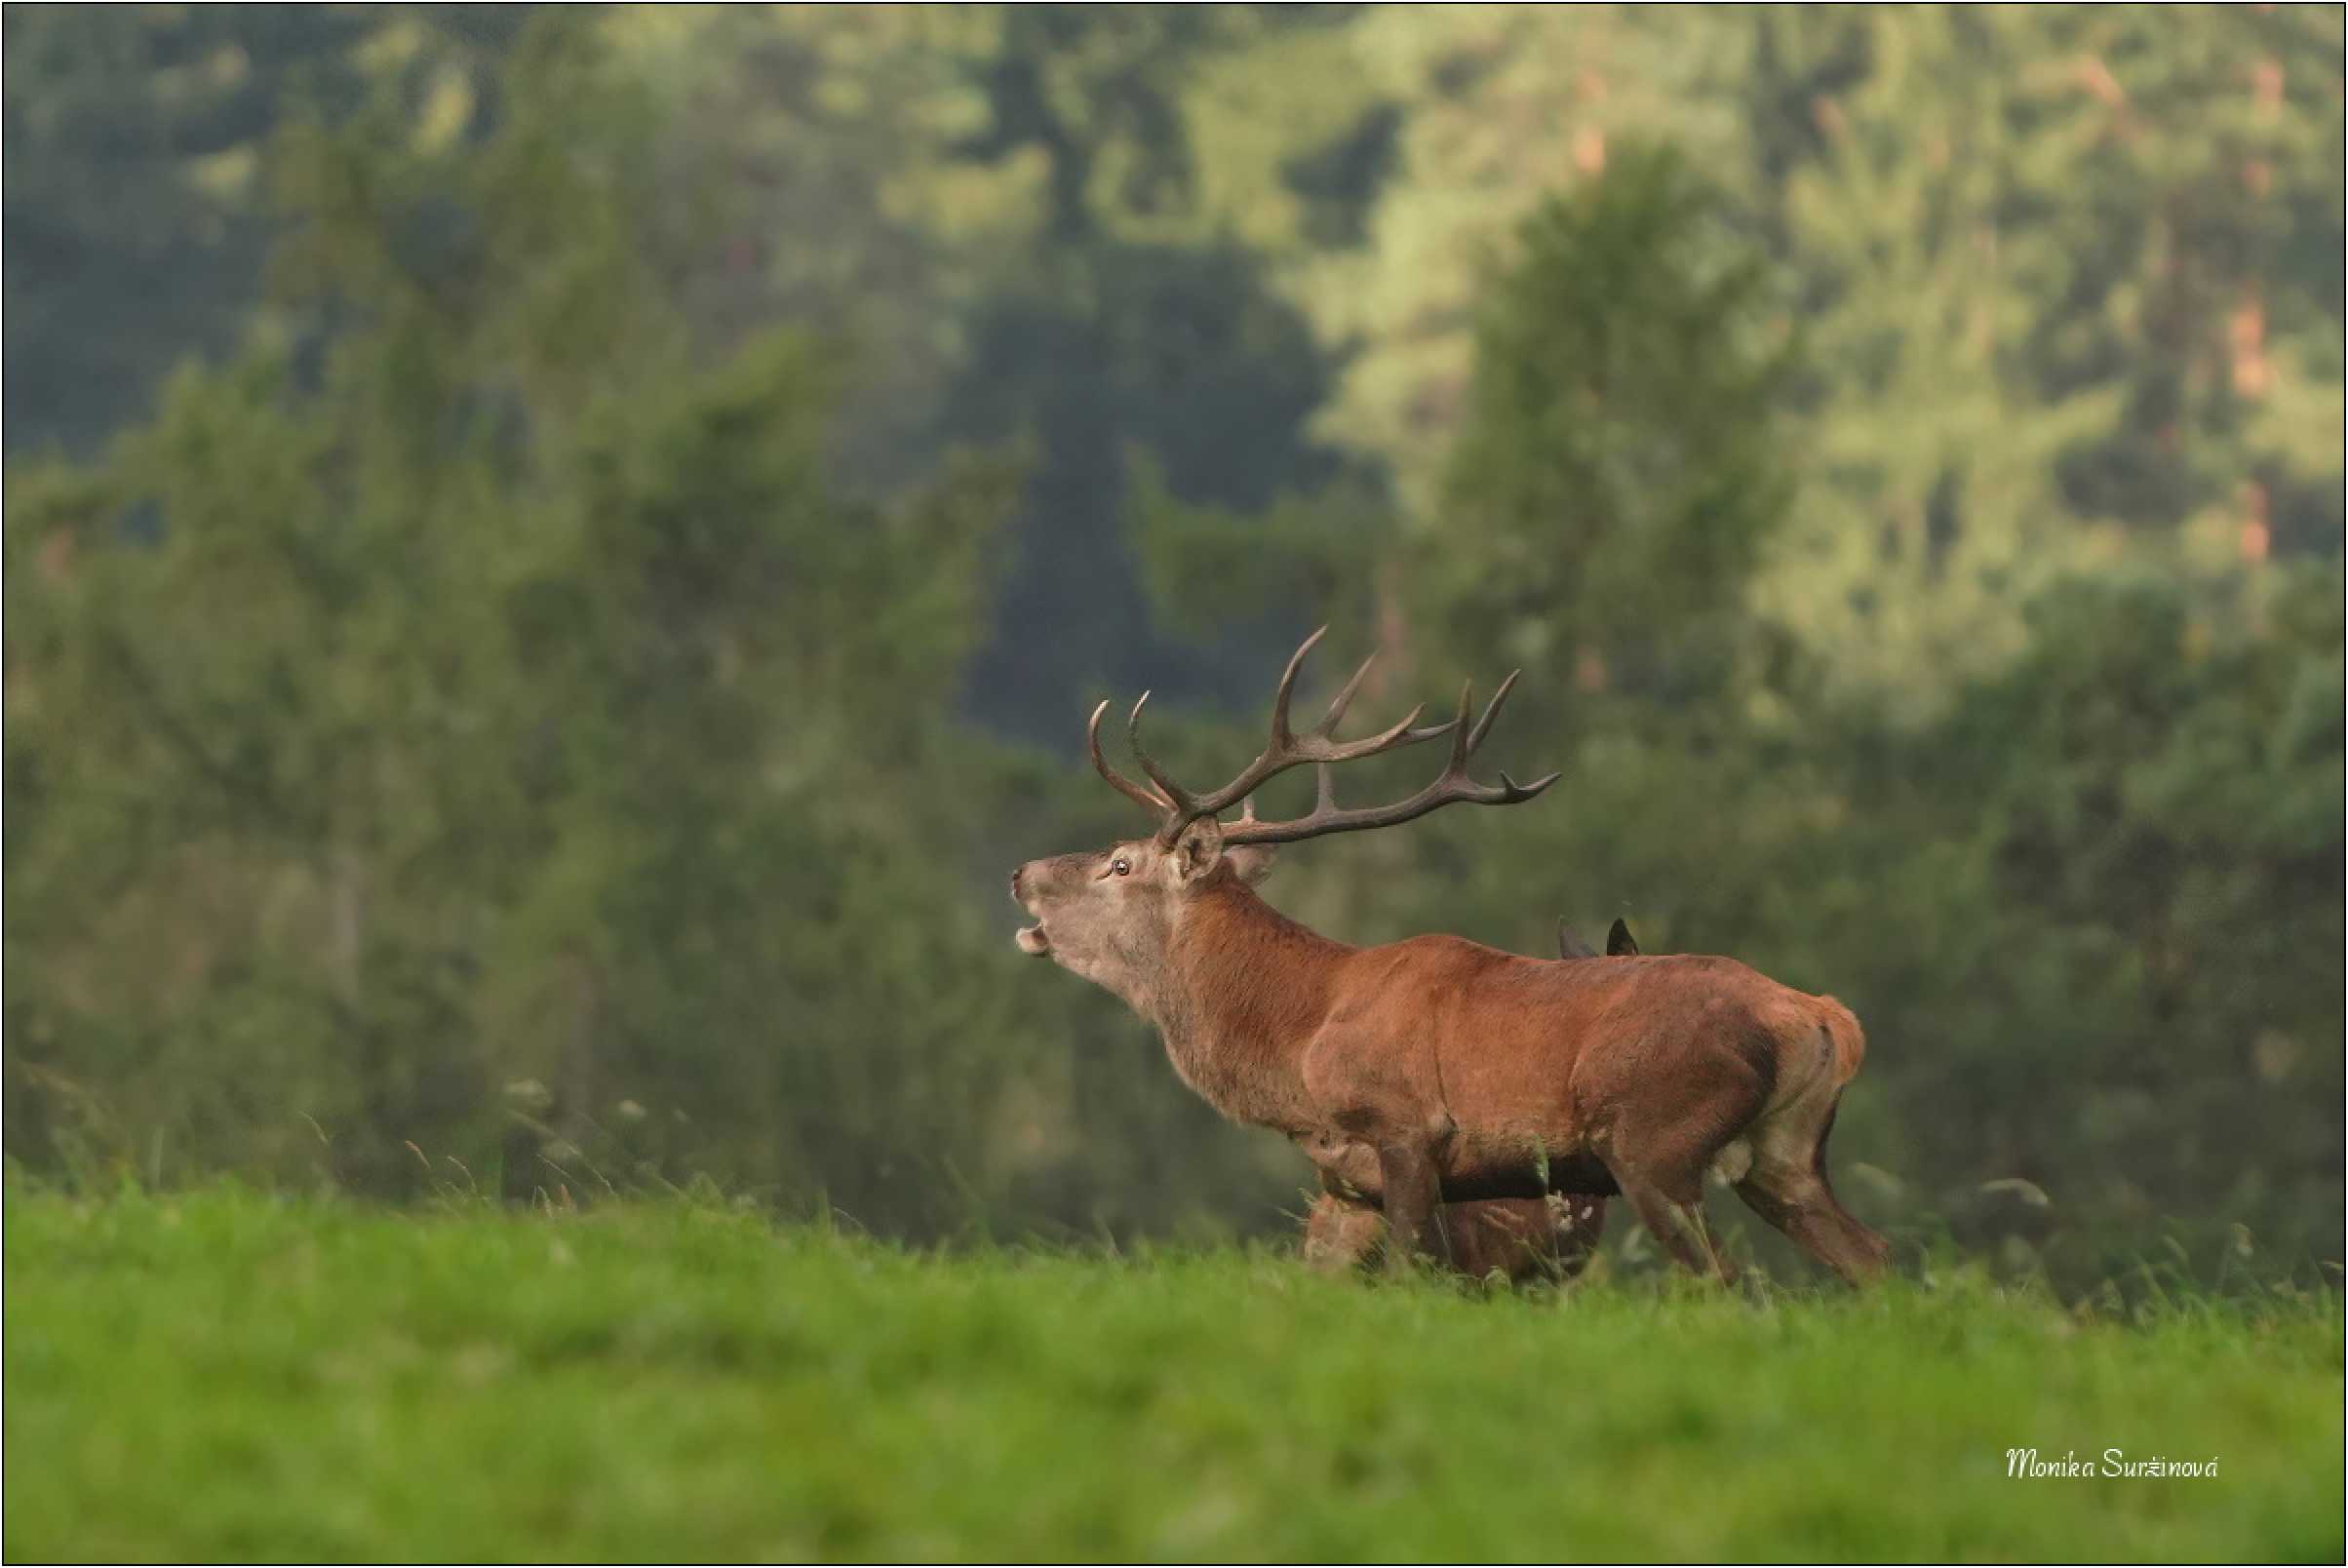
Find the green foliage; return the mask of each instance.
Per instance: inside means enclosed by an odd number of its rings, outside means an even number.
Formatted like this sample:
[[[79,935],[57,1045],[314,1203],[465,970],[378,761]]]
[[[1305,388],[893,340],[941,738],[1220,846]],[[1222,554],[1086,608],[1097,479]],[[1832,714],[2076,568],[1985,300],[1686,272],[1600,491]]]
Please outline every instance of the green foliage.
[[[440,20],[417,8],[345,9],[308,5],[250,11],[167,7],[111,15],[61,5],[16,8],[6,16],[6,220],[12,237],[6,282],[7,446],[13,454],[55,445],[87,453],[118,426],[150,412],[153,394],[185,353],[226,354],[240,340],[270,239],[265,147],[275,124],[300,103],[343,104],[363,98],[371,79],[397,99],[400,136],[447,137],[467,118],[489,59],[514,36],[516,7],[489,5]]]
[[[1322,435],[1390,472],[1399,497],[1413,513],[1434,512],[1450,443],[1463,419],[1489,250],[1551,194],[1606,171],[1616,140],[1667,134],[1704,170],[1728,169],[1742,139],[1731,98],[1746,44],[1746,26],[1692,26],[1654,7],[1462,7],[1432,26],[1405,12],[1363,7],[1324,33],[1300,41],[1283,62],[1281,103],[1253,111],[1297,125],[1296,142],[1267,157],[1293,191],[1309,164],[1296,156],[1328,147],[1334,123],[1345,139],[1371,137],[1383,176],[1336,245],[1305,246],[1299,230],[1267,232],[1265,243],[1286,252],[1283,274],[1326,339],[1347,349],[1344,372],[1316,424]]]
[[[634,1156],[866,1195],[897,1159],[931,1167],[910,1210],[945,1202],[930,1136],[970,1109],[979,1054],[949,1043],[992,1011],[968,991],[981,933],[925,910],[922,868],[953,856],[957,814],[925,805],[946,702],[983,600],[977,558],[1003,504],[1002,475],[977,466],[885,507],[841,500],[824,480],[825,376],[805,342],[772,333],[704,365],[646,294],[654,271],[623,218],[646,194],[624,94],[607,87],[591,39],[542,28],[515,61],[498,129],[477,149],[387,153],[375,128],[306,132],[284,162],[296,229],[283,272],[318,313],[316,372],[264,341],[222,370],[182,374],[157,422],[92,477],[47,477],[10,511],[12,652],[23,677],[11,709],[12,946],[29,979],[9,996],[17,1059],[92,1091],[180,1167],[301,1171],[326,1137],[335,1178],[396,1192],[416,1172],[404,1141],[489,1164],[507,1083],[551,1085],[557,1133],[579,1144],[615,1104],[659,1108],[666,1130],[631,1143]],[[10,1104],[22,1148],[55,1157],[55,1095],[19,1078]],[[505,1173],[524,1192],[555,1178],[533,1167]],[[865,1039],[878,1008],[897,1026]]]
[[[2178,586],[2155,577],[2068,583],[2031,607],[2032,649],[2011,669],[1971,688],[1905,764],[1925,811],[1909,828],[1983,873],[1914,944],[1914,985],[1890,1017],[1940,1061],[1899,1075],[1923,1154],[1961,1162],[1970,1146],[2130,1233],[2173,1215],[2248,1221],[2287,1253],[2323,1252],[2339,1225],[2337,1118],[2316,1113],[2343,1088],[2335,1034],[2342,890],[2340,578],[2311,570],[2284,583],[2266,629],[2212,642]]]
[[[1248,1253],[924,1255],[685,1201],[552,1220],[469,1212],[416,1219],[218,1192],[74,1203],[10,1190],[6,1219],[12,1557],[556,1557],[1493,1559],[1545,1557],[2325,1560],[2340,1551],[2341,1347],[2336,1300],[2325,1295],[2224,1308],[2182,1294],[2129,1318],[2078,1313],[1965,1276],[1867,1297],[1733,1299],[1607,1283],[1485,1300],[1435,1285],[1368,1289]],[[2216,1478],[2008,1480],[2009,1447],[2094,1459],[2114,1445],[2133,1459],[2217,1460]]]
[[[1733,654],[1744,587],[1794,489],[1781,410],[1791,363],[1768,267],[1736,230],[1735,214],[1672,150],[1620,150],[1604,175],[1568,199],[1551,200],[1529,216],[1480,305],[1474,363],[1459,436],[1448,458],[1440,527],[1427,539],[1413,596],[1442,608],[1446,625],[1475,625],[1477,640],[1559,665],[1572,649],[1585,687],[1627,685],[1665,701],[1718,685]]]
[[[1812,646],[1866,650],[1838,664],[1837,681],[1930,697],[2019,651],[2022,605],[2055,576],[2107,565],[2114,549],[2178,547],[2215,563],[2278,549],[2338,555],[2338,267],[2284,259],[2339,252],[2339,20],[2306,8],[2226,14],[2188,42],[2149,15],[2064,9],[2026,14],[1827,14],[1766,22],[1778,63],[1763,84],[1804,125],[1781,176],[1766,190],[1814,307],[1820,473],[1768,596]]]
[[[1784,272],[1808,351],[1799,507],[1755,588],[1757,605],[1821,659],[1837,686],[1930,703],[2020,648],[2019,606],[2046,583],[2129,546],[2174,545],[2205,560],[2339,550],[2341,39],[2338,15],[2311,6],[2213,13],[2184,32],[2149,11],[2055,7],[2011,12],[1822,9],[1711,16],[1598,7],[1461,9],[1440,20],[1373,8],[1288,42],[1272,66],[1297,90],[1268,102],[1237,64],[1206,74],[1195,115],[1247,114],[1252,132],[1227,154],[1243,171],[1211,182],[1233,223],[1258,238],[1325,339],[1349,354],[1316,428],[1389,472],[1408,511],[1437,516],[1445,469],[1469,423],[1483,255],[1555,191],[1604,179],[1626,148],[1663,135],[1740,205],[1767,258]],[[1391,159],[1355,239],[1321,244],[1265,189],[1292,159],[1392,115]]]
[[[1005,286],[976,317],[970,362],[946,414],[949,427],[988,443],[1026,439],[1037,457],[1015,530],[1025,543],[1007,571],[997,608],[997,633],[974,662],[969,677],[1009,729],[1063,743],[1086,705],[1077,679],[1102,672],[1123,686],[1152,685],[1182,700],[1253,689],[1253,673],[1210,643],[1198,652],[1154,635],[1119,518],[1150,498],[1146,475],[1154,471],[1184,504],[1256,511],[1275,498],[1272,475],[1313,489],[1332,478],[1334,463],[1300,450],[1303,427],[1326,387],[1323,361],[1297,312],[1268,291],[1256,260],[1232,248],[1135,245],[1100,239],[1072,247],[1039,280]],[[1033,635],[1038,625],[1066,627],[1076,648],[1095,650],[1091,668],[1071,661],[1067,646]]]
[[[1135,453],[1130,465],[1127,511],[1146,587],[1159,611],[1174,628],[1202,639],[1252,622],[1285,627],[1294,605],[1317,606],[1341,623],[1367,624],[1377,611],[1380,563],[1394,551],[1397,521],[1383,496],[1369,486],[1335,483],[1307,494],[1284,495],[1261,509],[1186,504],[1169,490],[1162,468],[1146,453]],[[1246,695],[1260,696],[1261,671]]]

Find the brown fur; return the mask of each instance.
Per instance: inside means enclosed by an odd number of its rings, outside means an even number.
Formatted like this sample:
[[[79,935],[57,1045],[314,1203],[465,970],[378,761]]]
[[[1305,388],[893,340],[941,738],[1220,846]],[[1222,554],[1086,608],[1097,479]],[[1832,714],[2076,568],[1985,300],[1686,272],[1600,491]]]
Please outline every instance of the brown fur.
[[[1358,949],[1324,937],[1273,911],[1249,888],[1261,851],[1224,852],[1219,825],[1203,817],[1164,850],[1148,840],[1030,863],[1013,875],[1013,894],[1039,920],[1019,944],[1115,991],[1159,1028],[1177,1072],[1227,1117],[1286,1132],[1333,1181],[1380,1201],[1398,1243],[1389,1255],[1448,1251],[1436,1205],[1446,1201],[1622,1192],[1672,1255],[1696,1270],[1726,1273],[1702,1229],[1702,1180],[1718,1167],[1751,1207],[1820,1262],[1855,1281],[1879,1273],[1888,1248],[1840,1207],[1826,1182],[1820,1148],[1836,1101],[1864,1053],[1856,1020],[1834,1000],[1792,991],[1729,959],[1678,955],[1563,962],[1519,957],[1446,935]]]
[[[1504,1198],[1447,1203],[1439,1213],[1455,1268],[1468,1276],[1481,1279],[1496,1270],[1511,1280],[1577,1277],[1603,1237],[1607,1199],[1580,1194],[1570,1200],[1552,1192],[1543,1199]],[[1354,1195],[1324,1192],[1307,1214],[1304,1255],[1309,1263],[1337,1272],[1364,1265],[1382,1252],[1386,1226],[1377,1208]],[[1564,960],[1596,959],[1599,954],[1561,919],[1558,927],[1559,957]],[[1608,952],[1615,955],[1639,951],[1619,918],[1610,931]]]

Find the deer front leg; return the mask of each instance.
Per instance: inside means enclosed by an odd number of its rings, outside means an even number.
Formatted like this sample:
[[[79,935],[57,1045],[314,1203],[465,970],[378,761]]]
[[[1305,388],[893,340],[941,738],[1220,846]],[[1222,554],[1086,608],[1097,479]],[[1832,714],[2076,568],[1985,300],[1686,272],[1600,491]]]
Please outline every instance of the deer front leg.
[[[1388,1230],[1387,1263],[1389,1273],[1407,1273],[1421,1258],[1429,1258],[1448,1270],[1453,1263],[1449,1241],[1440,1218],[1440,1180],[1432,1153],[1425,1143],[1382,1143],[1378,1152]]]

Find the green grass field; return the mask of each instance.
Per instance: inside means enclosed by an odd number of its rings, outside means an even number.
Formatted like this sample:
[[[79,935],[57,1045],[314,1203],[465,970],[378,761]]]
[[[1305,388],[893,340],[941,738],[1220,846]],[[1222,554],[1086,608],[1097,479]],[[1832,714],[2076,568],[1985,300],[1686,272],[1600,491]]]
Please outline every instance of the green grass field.
[[[411,1558],[1844,1558],[2328,1560],[2342,1558],[2342,1327],[2335,1298],[2172,1304],[2130,1321],[2097,1321],[1976,1282],[1738,1299],[1636,1279],[1517,1295],[1323,1279],[1272,1253],[926,1255],[680,1201],[556,1217],[482,1212],[417,1215],[217,1191],[90,1202],[12,1187],[6,1199],[6,1552],[10,1559]],[[2214,1479],[2008,1480],[2005,1450],[2219,1460]]]

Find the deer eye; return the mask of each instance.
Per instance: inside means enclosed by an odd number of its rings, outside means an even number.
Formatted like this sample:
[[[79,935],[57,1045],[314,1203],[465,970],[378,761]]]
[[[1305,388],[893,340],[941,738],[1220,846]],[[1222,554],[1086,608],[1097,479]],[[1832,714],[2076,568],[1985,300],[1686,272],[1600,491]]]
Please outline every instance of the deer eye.
[[[1131,865],[1128,859],[1120,856],[1114,860],[1111,868],[1114,874],[1120,877],[1126,876],[1130,873]]]

